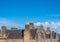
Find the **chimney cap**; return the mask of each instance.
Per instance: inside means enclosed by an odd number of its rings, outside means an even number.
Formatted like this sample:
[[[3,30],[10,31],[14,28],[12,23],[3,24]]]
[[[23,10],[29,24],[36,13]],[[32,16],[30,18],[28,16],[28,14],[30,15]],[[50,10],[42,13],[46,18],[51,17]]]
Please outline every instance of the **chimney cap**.
[[[12,28],[16,28],[16,26],[14,25],[12,25]]]
[[[12,25],[12,30],[17,30],[17,29],[15,25]]]
[[[33,21],[28,22],[31,23],[33,23]]]
[[[27,22],[26,25],[29,25],[29,22]]]

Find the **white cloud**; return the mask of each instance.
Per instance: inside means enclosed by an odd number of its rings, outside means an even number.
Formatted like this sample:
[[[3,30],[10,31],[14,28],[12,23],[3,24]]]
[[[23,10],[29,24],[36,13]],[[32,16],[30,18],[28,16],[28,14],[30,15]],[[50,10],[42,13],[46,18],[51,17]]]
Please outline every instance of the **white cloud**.
[[[49,27],[50,27],[50,26],[49,22],[45,22],[44,25],[44,26]]]
[[[51,22],[51,27],[54,28],[58,28],[57,24],[55,22]]]
[[[45,27],[49,27],[50,26],[49,22],[43,22],[45,23],[40,22],[37,22],[36,21],[35,26],[43,25]]]
[[[57,23],[58,28],[60,28],[60,22]]]
[[[38,22],[34,24],[37,26],[41,25],[45,25],[43,23],[39,22]]]
[[[56,28],[60,28],[60,22],[49,22],[51,23],[47,22],[37,22],[33,24],[36,26],[38,26],[42,24],[44,27],[49,27]],[[0,18],[0,28],[2,24],[7,24],[5,25],[11,27],[13,24],[17,27],[23,28],[23,25],[15,23],[14,21],[4,18]]]
[[[2,24],[6,24],[6,26],[11,28],[13,26],[11,25],[15,25],[18,29],[18,27],[22,28],[23,26],[23,25],[15,23],[14,21],[4,18],[0,18],[0,27],[1,29]]]
[[[36,22],[35,25],[38,25],[43,24],[46,31],[46,29],[49,25],[51,30],[51,31],[55,31],[59,33],[60,33],[59,30],[60,32],[60,22],[46,22],[40,23],[42,22]]]
[[[48,27],[55,28],[60,28],[60,22],[49,22],[51,23],[47,22],[42,22],[44,23],[40,22],[36,22],[35,25],[38,26],[42,24],[44,27]]]

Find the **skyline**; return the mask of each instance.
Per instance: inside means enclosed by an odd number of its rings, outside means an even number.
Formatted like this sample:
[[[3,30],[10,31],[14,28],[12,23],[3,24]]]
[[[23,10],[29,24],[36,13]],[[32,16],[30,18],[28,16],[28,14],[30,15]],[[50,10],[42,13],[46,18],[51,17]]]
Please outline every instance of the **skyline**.
[[[60,0],[0,0],[0,28],[1,30],[1,26],[2,24],[6,24],[8,27],[9,30],[12,24],[15,24],[19,29],[23,29],[26,22],[28,22],[33,21],[35,25],[36,23],[40,24],[39,23],[45,24],[46,23],[51,26],[52,29],[50,30],[55,30],[59,33],[60,33]],[[51,24],[52,24],[54,25],[52,26],[57,28],[52,28]],[[58,25],[59,27],[57,27]]]

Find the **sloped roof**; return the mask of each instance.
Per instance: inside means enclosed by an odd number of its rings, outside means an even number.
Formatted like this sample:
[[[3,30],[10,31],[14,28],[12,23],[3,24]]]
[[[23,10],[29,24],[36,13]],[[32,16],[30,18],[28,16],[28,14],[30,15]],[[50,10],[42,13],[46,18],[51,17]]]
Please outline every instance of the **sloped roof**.
[[[8,30],[6,31],[7,37],[8,38],[15,39],[22,38],[20,39],[24,38],[24,30]],[[36,30],[37,29],[31,29],[30,31],[30,35],[33,40],[35,38]]]
[[[23,36],[24,34],[24,30],[8,30],[6,31],[7,35],[7,38],[16,39],[25,37]]]

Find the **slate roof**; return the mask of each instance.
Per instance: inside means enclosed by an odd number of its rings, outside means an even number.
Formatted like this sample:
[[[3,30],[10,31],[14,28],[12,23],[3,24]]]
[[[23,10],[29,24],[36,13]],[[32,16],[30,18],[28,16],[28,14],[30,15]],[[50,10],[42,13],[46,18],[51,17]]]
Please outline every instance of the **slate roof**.
[[[6,31],[7,37],[8,38],[15,39],[22,38],[20,39],[24,38],[24,30],[8,30]]]
[[[15,39],[22,38],[20,39],[24,38],[24,30],[8,30],[6,31],[7,37],[8,38]],[[30,31],[30,35],[33,40],[35,38],[36,30],[35,29],[31,29]]]
[[[19,39],[20,37],[20,39],[24,38],[24,30],[6,30],[6,34],[7,38],[12,39]],[[33,40],[35,37],[36,30],[35,29],[31,29],[30,31],[30,35]],[[1,29],[0,31],[1,33]]]

